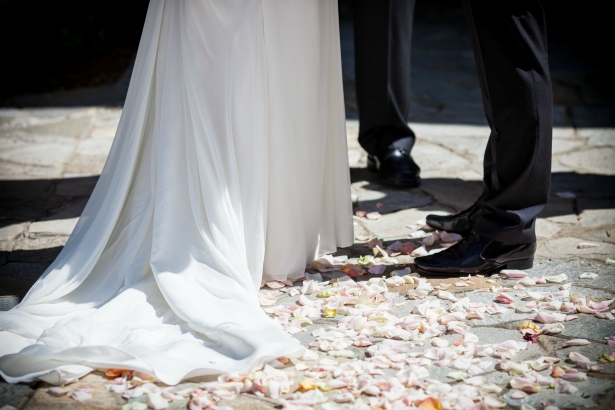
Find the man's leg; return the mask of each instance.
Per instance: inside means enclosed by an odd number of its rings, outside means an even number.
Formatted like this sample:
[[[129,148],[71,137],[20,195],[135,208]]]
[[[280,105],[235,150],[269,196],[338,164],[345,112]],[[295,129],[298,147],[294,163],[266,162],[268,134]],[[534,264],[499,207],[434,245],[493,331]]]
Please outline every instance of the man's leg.
[[[480,200],[484,212],[474,227],[475,231],[492,239],[508,243],[535,243],[535,218],[545,208],[549,194],[551,169],[552,111],[552,92],[548,61],[546,28],[544,10],[538,0],[487,2],[475,0],[464,0],[464,7],[470,28],[486,114],[491,130],[484,161],[484,176],[487,192]]]
[[[410,88],[410,66],[412,23],[415,0],[355,0],[353,4],[355,9],[355,56],[357,101],[360,121],[359,143],[373,158],[377,157],[382,161],[390,148],[399,148],[409,157],[414,141],[414,132],[408,127],[409,110],[411,97]]]
[[[550,185],[552,118],[552,94],[548,60],[545,18],[543,8],[538,0],[488,2],[476,0],[463,0],[470,27],[486,114],[491,130],[484,161],[485,192],[474,206],[482,212],[473,225],[473,233],[457,245],[437,254],[416,259],[418,269],[432,273],[479,273],[504,267],[515,268],[531,268],[535,246],[535,218],[546,206]]]

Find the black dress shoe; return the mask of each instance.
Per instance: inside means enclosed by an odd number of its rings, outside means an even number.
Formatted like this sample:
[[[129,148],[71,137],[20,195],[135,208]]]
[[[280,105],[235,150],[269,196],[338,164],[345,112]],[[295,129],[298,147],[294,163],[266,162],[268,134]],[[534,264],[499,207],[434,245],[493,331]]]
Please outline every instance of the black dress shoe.
[[[471,207],[457,214],[444,216],[431,214],[426,216],[426,224],[435,229],[457,233],[465,237],[471,233],[474,225],[483,212],[483,209],[473,204]]]
[[[446,275],[475,274],[482,274],[505,269],[528,269],[532,267],[536,246],[535,242],[527,244],[509,244],[493,240],[476,233],[472,234],[455,245],[438,253],[416,258],[414,262],[418,272],[427,274]]]
[[[378,173],[378,181],[383,184],[394,187],[417,187],[420,183],[420,167],[413,161],[409,151],[403,148],[393,147],[388,149],[382,154],[378,156],[368,156],[368,170]]]

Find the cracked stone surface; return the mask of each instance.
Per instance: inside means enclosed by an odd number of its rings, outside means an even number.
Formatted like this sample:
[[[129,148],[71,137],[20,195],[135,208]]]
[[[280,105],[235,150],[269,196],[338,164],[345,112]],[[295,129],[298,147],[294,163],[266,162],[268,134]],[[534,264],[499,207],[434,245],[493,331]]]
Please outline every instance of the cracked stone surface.
[[[341,21],[342,56],[347,119],[347,134],[354,209],[383,214],[378,220],[354,218],[356,244],[337,253],[354,258],[371,253],[363,245],[365,238],[381,237],[387,245],[397,240],[417,241],[408,225],[420,226],[428,213],[451,214],[469,207],[482,191],[482,157],[489,135],[469,37],[460,8],[440,15],[434,7],[432,18],[414,22],[411,125],[418,138],[412,154],[422,169],[422,184],[418,188],[398,190],[382,186],[366,168],[367,155],[357,142],[359,128],[354,83],[353,37],[351,19],[344,15]],[[71,91],[52,95],[19,97],[20,107],[0,107],[0,311],[15,306],[61,250],[77,222],[102,170],[119,122],[126,86],[126,77],[116,86]],[[572,284],[571,294],[603,299],[615,298],[615,265],[605,265],[606,258],[615,259],[615,99],[599,86],[605,73],[569,50],[565,44],[550,45],[554,91],[553,179],[549,204],[536,222],[538,243],[535,266],[527,272],[532,276],[548,276],[565,273]],[[615,350],[604,343],[604,338],[615,335],[615,322],[580,313],[578,319],[565,323],[565,330],[560,334],[540,336],[537,344],[519,354],[517,360],[549,355],[566,359],[569,351],[577,351],[593,359]],[[591,373],[589,380],[578,384],[579,393],[563,395],[547,388],[520,401],[508,397],[508,374],[492,369],[486,375],[487,381],[502,385],[509,409],[528,404],[540,409],[549,404],[564,408],[607,408],[615,399],[615,364],[606,364],[602,373]],[[82,405],[68,398],[51,397],[44,382],[14,385],[0,382],[0,405],[23,409],[54,409],[119,408],[125,400],[104,390],[105,376],[96,372],[73,384],[94,386],[94,399]],[[519,338],[518,325],[534,315],[511,311],[468,322],[484,344]],[[450,283],[453,294],[491,305],[495,293],[481,291],[494,284],[475,277],[469,287],[460,288],[453,286],[459,279],[427,277],[432,284]],[[219,403],[238,409],[279,409],[278,401],[242,394],[236,400]],[[409,301],[404,295],[409,288],[408,284],[390,290],[401,294],[395,300],[402,304],[394,309],[401,315],[408,314],[419,301]],[[314,340],[311,330],[333,324],[337,319],[319,319],[305,332],[295,335],[304,345]],[[413,257],[399,256],[399,266],[388,266],[385,274],[412,265]],[[592,344],[580,347],[565,347],[566,340],[586,337]],[[447,383],[447,368],[433,370],[433,377]],[[493,278],[499,285],[513,287],[517,281],[498,277]],[[554,291],[558,284],[537,285],[533,290]],[[297,298],[286,297],[276,303],[288,305],[297,303]],[[595,279],[580,279],[582,272],[598,273]],[[339,271],[321,275],[326,279],[343,276]],[[185,408],[186,402],[175,402],[169,408]],[[596,247],[579,248],[581,242],[592,242]],[[452,341],[460,335],[447,335]]]

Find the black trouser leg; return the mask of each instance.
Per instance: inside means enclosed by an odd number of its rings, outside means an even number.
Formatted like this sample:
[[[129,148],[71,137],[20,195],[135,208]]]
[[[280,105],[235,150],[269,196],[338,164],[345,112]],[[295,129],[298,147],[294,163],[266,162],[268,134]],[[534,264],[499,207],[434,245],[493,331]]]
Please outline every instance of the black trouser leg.
[[[370,155],[377,155],[395,142],[414,134],[407,124],[411,97],[410,90],[410,66],[412,23],[415,0],[355,0],[353,4],[355,9],[355,56],[357,101],[360,121],[359,143]],[[401,148],[412,149],[413,139],[412,137],[399,142]]]
[[[536,216],[546,207],[550,186],[552,123],[552,92],[548,61],[546,29],[544,11],[538,0],[496,1],[463,0],[464,7],[470,28],[486,114],[491,129],[491,133],[484,160],[484,179],[486,191],[479,201],[485,212],[473,229],[483,235],[502,242],[522,244],[535,241],[534,224]]]

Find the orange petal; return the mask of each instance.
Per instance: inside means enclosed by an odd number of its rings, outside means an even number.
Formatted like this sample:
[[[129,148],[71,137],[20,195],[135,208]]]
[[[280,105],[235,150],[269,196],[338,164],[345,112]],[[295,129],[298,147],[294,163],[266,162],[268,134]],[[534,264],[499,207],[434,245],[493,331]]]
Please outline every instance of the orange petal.
[[[312,378],[307,378],[305,379],[299,383],[299,388],[301,392],[305,392],[310,390],[314,390],[316,387],[317,380]]]
[[[110,378],[115,378],[120,377],[125,370],[119,369],[107,369],[105,373],[106,376]]]
[[[419,402],[421,403],[418,403],[417,407],[423,410],[441,410],[442,408],[441,402],[437,399],[433,397],[429,397]]]

